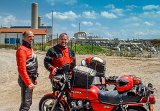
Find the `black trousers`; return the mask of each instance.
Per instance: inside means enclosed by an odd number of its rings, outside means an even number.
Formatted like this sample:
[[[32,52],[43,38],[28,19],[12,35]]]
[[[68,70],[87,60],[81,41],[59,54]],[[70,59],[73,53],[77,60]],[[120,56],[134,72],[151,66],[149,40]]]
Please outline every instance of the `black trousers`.
[[[29,89],[25,84],[21,78],[19,76],[18,81],[18,83],[21,88],[21,104],[19,110],[20,111],[29,111],[30,107],[32,103],[32,97],[33,89]],[[35,83],[35,79],[37,78],[31,78],[32,82]]]

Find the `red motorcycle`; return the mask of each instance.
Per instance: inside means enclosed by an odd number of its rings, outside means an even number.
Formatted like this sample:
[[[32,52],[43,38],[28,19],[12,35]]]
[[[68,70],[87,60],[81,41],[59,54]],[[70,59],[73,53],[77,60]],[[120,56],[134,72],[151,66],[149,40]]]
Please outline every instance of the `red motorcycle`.
[[[125,75],[118,78],[115,89],[106,91],[104,90],[100,90],[97,86],[92,84],[95,74],[96,76],[96,71],[90,68],[85,67],[83,66],[79,66],[75,67],[73,72],[72,78],[67,74],[69,68],[66,68],[69,66],[65,66],[64,75],[63,73],[62,77],[59,82],[60,86],[58,93],[58,95],[55,95],[55,93],[51,93],[44,95],[40,101],[39,106],[39,111],[149,111],[154,111],[155,98],[153,94],[153,88],[151,84],[150,83],[147,87],[142,84],[133,85],[134,81],[134,80],[132,76]]]

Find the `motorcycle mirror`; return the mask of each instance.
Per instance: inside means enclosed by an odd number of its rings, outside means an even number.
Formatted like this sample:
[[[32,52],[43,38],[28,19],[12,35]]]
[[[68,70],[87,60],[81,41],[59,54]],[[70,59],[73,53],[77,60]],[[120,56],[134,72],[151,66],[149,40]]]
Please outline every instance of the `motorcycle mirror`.
[[[86,61],[84,60],[82,60],[81,63],[82,66],[85,66],[86,65]]]

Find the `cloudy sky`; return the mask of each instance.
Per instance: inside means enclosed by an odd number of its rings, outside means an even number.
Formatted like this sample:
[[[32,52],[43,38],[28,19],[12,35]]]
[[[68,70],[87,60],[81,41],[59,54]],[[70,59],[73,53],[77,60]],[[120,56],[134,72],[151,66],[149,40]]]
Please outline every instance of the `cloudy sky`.
[[[40,17],[41,15],[43,24],[48,26],[52,26],[52,9],[53,11],[53,27],[54,25],[53,31],[55,35],[64,32],[68,33],[72,37],[74,33],[79,31],[79,23],[80,25],[80,31],[85,31],[89,35],[95,35],[112,39],[112,38],[127,39],[160,39],[160,0],[0,0],[0,25],[5,27],[26,25],[27,26],[31,24],[31,3],[38,2],[39,12],[38,12]]]

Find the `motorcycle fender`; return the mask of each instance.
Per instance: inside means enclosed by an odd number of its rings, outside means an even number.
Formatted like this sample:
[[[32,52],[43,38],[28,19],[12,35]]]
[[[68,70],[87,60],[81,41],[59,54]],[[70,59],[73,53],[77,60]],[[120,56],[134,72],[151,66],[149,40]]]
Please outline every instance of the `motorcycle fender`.
[[[57,97],[52,93],[48,93],[48,94],[43,95],[46,96],[51,96],[55,98]]]

